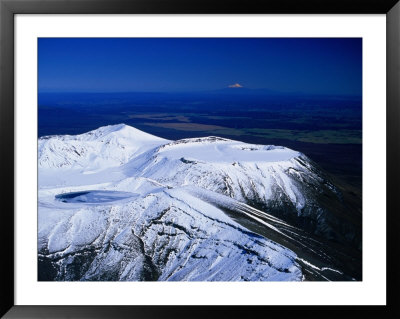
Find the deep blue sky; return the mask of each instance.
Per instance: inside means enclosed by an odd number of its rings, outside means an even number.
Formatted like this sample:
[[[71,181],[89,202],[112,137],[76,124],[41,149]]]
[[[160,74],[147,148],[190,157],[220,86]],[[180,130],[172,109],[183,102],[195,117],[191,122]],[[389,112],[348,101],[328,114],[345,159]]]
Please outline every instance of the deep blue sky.
[[[323,38],[154,38],[38,38],[39,92],[114,92],[155,91],[159,92],[217,90],[236,83],[251,89],[265,88],[272,90],[310,94],[361,95],[362,89],[362,38]]]

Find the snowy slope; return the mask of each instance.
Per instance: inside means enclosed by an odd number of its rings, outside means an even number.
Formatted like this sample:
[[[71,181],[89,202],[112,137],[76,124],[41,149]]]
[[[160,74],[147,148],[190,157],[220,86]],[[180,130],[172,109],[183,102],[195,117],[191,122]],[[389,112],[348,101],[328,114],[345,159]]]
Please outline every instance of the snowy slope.
[[[267,201],[273,194],[272,188],[277,186],[284,192],[297,207],[301,208],[304,204],[304,199],[286,172],[299,166],[296,161],[302,154],[284,147],[255,145],[214,137],[186,139],[166,144],[159,147],[151,153],[146,153],[135,158],[123,167],[127,175],[137,175],[144,176],[172,186],[194,185],[222,193],[240,200],[244,200],[250,197],[260,197]]]
[[[225,281],[260,280],[289,281],[302,279],[302,272],[296,261],[296,255],[289,250],[249,231],[232,220],[219,209],[180,189],[168,189],[145,179],[131,179],[109,185],[110,197],[115,195],[116,190],[135,189],[130,198],[118,196],[114,201],[108,203],[100,202],[94,206],[90,195],[86,195],[90,202],[80,201],[63,202],[52,196],[60,191],[45,190],[40,192],[39,227],[39,265],[48,271],[43,276],[54,271],[54,280],[192,280],[196,281],[211,280]],[[103,195],[107,192],[103,186],[101,191]]]

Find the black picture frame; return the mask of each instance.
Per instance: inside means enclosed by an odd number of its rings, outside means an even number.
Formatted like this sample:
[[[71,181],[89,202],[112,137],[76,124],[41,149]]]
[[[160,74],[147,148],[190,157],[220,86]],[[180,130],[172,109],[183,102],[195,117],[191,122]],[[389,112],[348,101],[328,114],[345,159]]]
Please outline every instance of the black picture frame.
[[[0,144],[0,171],[3,188],[1,192],[1,264],[0,283],[1,289],[1,303],[0,314],[6,318],[132,318],[226,317],[230,313],[239,316],[247,316],[255,311],[259,314],[271,316],[303,316],[312,317],[322,312],[337,317],[348,318],[367,314],[377,318],[390,318],[399,317],[398,295],[399,276],[395,273],[396,265],[397,245],[400,241],[398,232],[399,222],[398,185],[400,156],[399,152],[400,122],[400,3],[396,0],[306,0],[228,1],[191,0],[99,0],[0,0]],[[381,278],[387,282],[387,306],[200,306],[17,306],[14,301],[14,193],[14,14],[39,14],[85,14],[114,14],[127,13],[142,14],[146,13],[159,14],[227,14],[231,13],[250,14],[303,14],[385,14],[387,23],[386,35],[387,65],[386,145],[387,149],[387,203],[386,207],[387,227],[387,278]]]

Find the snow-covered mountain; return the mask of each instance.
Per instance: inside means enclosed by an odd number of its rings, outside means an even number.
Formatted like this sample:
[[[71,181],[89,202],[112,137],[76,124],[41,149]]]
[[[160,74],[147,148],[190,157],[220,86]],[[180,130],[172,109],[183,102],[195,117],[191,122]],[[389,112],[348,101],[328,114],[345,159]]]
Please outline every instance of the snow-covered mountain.
[[[341,193],[329,180],[305,155],[284,147],[253,145],[217,137],[210,137],[170,141],[153,136],[124,124],[104,127],[76,136],[52,136],[40,138],[38,155],[39,177],[39,278],[43,280],[303,280],[306,271],[313,274],[314,278],[327,279],[327,271],[335,279],[338,274],[344,275],[342,271],[331,268],[333,260],[322,251],[325,245],[311,236],[320,236],[321,240],[333,240],[344,243],[352,242],[357,235],[350,222],[331,208],[340,205]]]

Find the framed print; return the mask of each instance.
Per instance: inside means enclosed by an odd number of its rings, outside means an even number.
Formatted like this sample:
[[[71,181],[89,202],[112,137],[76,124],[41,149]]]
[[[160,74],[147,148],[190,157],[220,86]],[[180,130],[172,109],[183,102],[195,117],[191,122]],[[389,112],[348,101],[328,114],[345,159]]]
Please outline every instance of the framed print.
[[[293,1],[225,5],[204,2],[78,1],[16,1],[1,1],[1,101],[2,159],[4,190],[3,272],[2,314],[6,316],[55,317],[153,317],[188,316],[193,313],[219,316],[227,311],[248,312],[261,305],[271,312],[306,315],[310,311],[331,311],[346,317],[365,310],[387,318],[399,312],[395,302],[394,254],[396,241],[396,187],[398,154],[399,54],[399,5],[396,1],[340,4]]]

